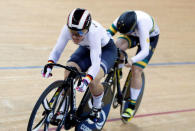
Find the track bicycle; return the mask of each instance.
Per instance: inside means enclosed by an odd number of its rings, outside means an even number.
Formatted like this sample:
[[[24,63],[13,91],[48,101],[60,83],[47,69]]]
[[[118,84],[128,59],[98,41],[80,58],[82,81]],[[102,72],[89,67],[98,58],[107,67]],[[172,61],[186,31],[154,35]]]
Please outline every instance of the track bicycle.
[[[116,91],[115,95],[113,99],[113,104],[112,104],[114,109],[118,107],[120,104],[120,116],[128,106],[128,99],[131,98],[130,87],[131,83],[132,75],[131,69],[129,69],[129,72],[127,76],[124,84],[122,90],[121,87],[120,79],[121,71],[118,67],[119,63],[127,63],[128,56],[125,51],[118,49],[118,57],[113,68],[112,69],[108,74],[105,80],[107,85],[109,86],[114,90],[113,93],[116,89]],[[139,107],[143,96],[145,84],[145,78],[144,71],[141,76],[142,80],[142,84],[141,91],[138,97],[135,107],[135,111],[133,115],[130,119],[126,119],[122,117],[121,116],[121,120],[125,123],[126,123],[131,120],[132,117],[134,117]],[[121,54],[122,54],[124,58],[122,59],[120,59]]]
[[[88,88],[83,97],[77,109],[76,106],[76,87],[81,81],[81,77],[86,74],[78,71],[75,67],[71,67],[58,64],[50,63],[45,66],[43,70],[46,70],[48,66],[54,66],[58,67],[63,68],[70,71],[69,77],[65,80],[58,80],[49,85],[43,92],[36,103],[33,109],[28,122],[27,131],[47,131],[50,129],[54,130],[59,131],[64,127],[64,129],[68,130],[75,127],[75,131],[97,131],[102,129],[107,119],[109,113],[113,98],[114,94],[114,89],[107,85],[107,81],[103,82],[104,90],[104,96],[102,102],[102,107],[101,114],[100,118],[98,122],[92,124],[88,122],[88,117],[90,112],[92,108],[93,100],[90,92]],[[57,117],[60,112],[63,117],[58,121]]]
[[[67,130],[72,129],[70,128],[75,127],[75,130],[78,131],[84,130],[85,131],[93,131],[97,130],[97,131],[102,129],[107,119],[108,115],[110,111],[111,103],[113,106],[113,108],[117,108],[120,104],[120,115],[128,105],[127,101],[130,96],[130,87],[132,74],[130,69],[122,90],[120,86],[120,71],[118,68],[118,64],[125,61],[119,59],[121,51],[118,50],[118,57],[113,67],[110,72],[106,75],[105,79],[102,83],[104,87],[104,96],[102,102],[102,109],[99,123],[89,124],[88,120],[88,116],[92,108],[92,103],[93,103],[89,88],[85,93],[77,109],[76,106],[76,94],[75,88],[81,81],[81,77],[86,73],[78,72],[76,68],[72,67],[65,66],[58,64],[46,64],[45,69],[49,66],[55,66],[59,67],[64,68],[70,71],[70,74],[67,80],[59,80],[54,82],[48,86],[39,98],[37,102],[34,107],[30,117],[27,129],[29,131],[45,131],[49,130],[49,126],[57,131],[60,131],[63,126]],[[142,87],[141,92],[136,103],[134,115],[135,115],[138,109],[143,95],[145,82],[144,72],[142,75]],[[63,117],[61,121],[56,121],[55,116],[59,112],[63,112]],[[122,51],[125,57],[125,60],[127,63],[127,54]],[[125,123],[130,120],[121,119]],[[64,109],[61,108],[63,104]],[[38,109],[42,107],[42,110]],[[116,94],[115,92],[116,89]]]

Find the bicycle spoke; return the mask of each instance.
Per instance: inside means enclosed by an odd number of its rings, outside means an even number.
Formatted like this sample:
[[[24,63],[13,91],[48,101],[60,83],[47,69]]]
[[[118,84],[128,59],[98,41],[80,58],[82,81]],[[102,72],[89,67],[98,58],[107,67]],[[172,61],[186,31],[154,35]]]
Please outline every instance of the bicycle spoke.
[[[38,131],[45,121],[46,117],[44,117],[35,127],[32,131]]]
[[[58,88],[57,90],[50,101],[49,104],[52,109],[54,109],[54,113],[56,108],[56,107],[59,101],[59,97],[61,96],[62,92],[63,92],[61,88]]]
[[[58,96],[57,101],[53,104],[57,107],[58,107],[57,111],[61,110],[60,109],[60,105],[61,105],[63,101],[62,101],[64,94],[64,90],[62,90]]]
[[[51,98],[49,102],[46,97],[42,102],[42,105],[46,112],[51,111],[53,107],[50,107],[55,104],[52,104],[57,102],[55,101],[59,94],[60,90],[58,87],[58,89]]]

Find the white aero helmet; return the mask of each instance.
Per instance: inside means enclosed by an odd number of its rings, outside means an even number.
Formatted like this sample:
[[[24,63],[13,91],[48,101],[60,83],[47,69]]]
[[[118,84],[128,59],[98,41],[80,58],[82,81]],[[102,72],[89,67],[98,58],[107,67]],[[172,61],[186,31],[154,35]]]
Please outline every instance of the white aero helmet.
[[[70,13],[68,17],[67,25],[69,29],[77,31],[85,30],[89,30],[89,28],[91,24],[91,16],[88,10],[80,8],[77,8],[72,11]]]

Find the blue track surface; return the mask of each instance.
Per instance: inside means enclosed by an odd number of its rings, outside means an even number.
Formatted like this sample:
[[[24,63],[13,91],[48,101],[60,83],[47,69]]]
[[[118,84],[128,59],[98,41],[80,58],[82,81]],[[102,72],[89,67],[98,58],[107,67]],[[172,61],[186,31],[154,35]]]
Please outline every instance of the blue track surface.
[[[195,65],[195,62],[171,62],[167,63],[152,63],[147,66],[171,66],[186,65]],[[43,68],[43,66],[25,66],[21,67],[0,67],[0,70],[9,70],[24,69],[32,69]]]

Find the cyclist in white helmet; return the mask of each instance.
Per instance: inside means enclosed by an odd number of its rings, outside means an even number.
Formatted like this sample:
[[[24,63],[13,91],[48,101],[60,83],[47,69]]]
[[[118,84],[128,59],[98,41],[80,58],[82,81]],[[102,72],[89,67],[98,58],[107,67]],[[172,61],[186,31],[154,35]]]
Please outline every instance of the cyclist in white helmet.
[[[118,32],[122,34],[117,38],[116,45],[119,48],[125,51],[125,50],[129,48],[138,47],[138,49],[136,55],[130,58],[129,57],[128,64],[125,65],[132,68],[132,78],[130,92],[131,90],[131,98],[129,98],[129,102],[128,107],[121,116],[129,120],[133,117],[136,101],[139,95],[142,84],[141,75],[144,69],[150,60],[153,54],[157,44],[159,36],[159,29],[157,25],[152,17],[146,13],[142,11],[127,11],[123,13],[122,13],[113,23],[109,29],[107,30],[112,36],[116,34]],[[118,68],[122,68],[124,64]]]
[[[69,40],[72,40],[75,44],[79,46],[75,52],[71,56],[66,65],[76,67],[79,71],[88,72],[86,76],[82,78],[82,82],[75,90],[82,92],[86,91],[87,87],[89,86],[93,99],[93,106],[92,110],[90,114],[90,120],[93,122],[97,122],[100,116],[101,108],[101,103],[103,96],[104,89],[100,81],[104,76],[110,69],[114,64],[116,57],[117,53],[117,49],[111,36],[107,33],[106,29],[97,22],[91,19],[91,16],[88,10],[79,8],[77,8],[69,13],[67,22],[62,29],[56,44],[49,56],[48,63],[56,63],[60,57],[60,56],[63,51]],[[47,78],[49,77],[52,69],[52,67],[48,67],[47,72],[43,72],[42,75]],[[70,72],[65,70],[65,80]]]

